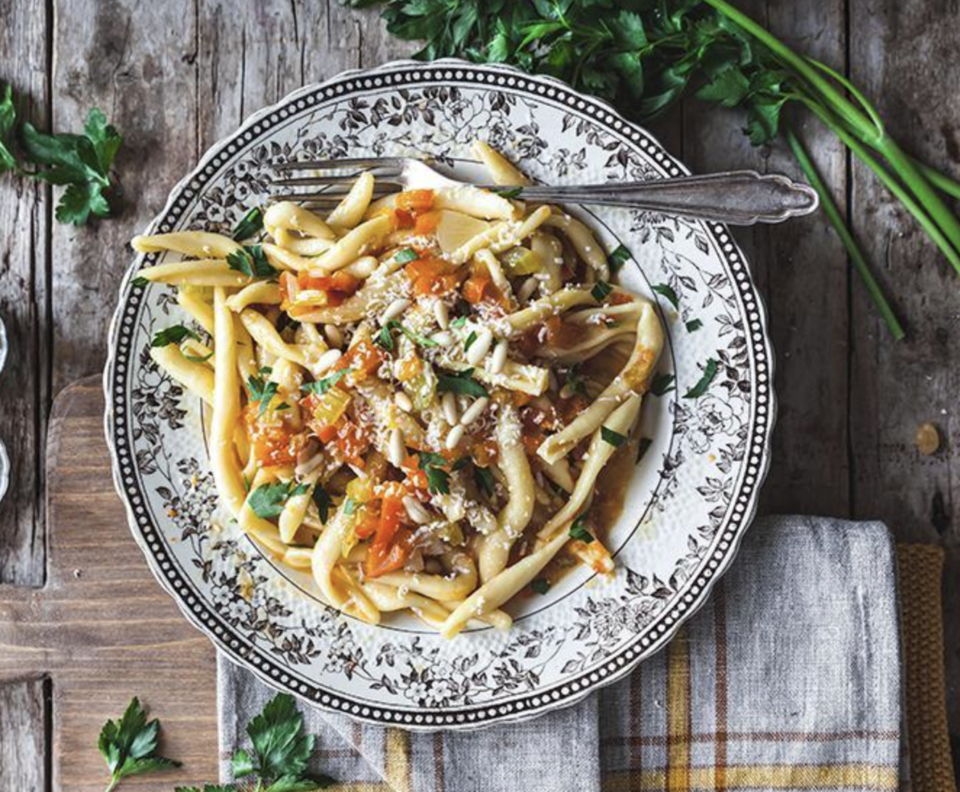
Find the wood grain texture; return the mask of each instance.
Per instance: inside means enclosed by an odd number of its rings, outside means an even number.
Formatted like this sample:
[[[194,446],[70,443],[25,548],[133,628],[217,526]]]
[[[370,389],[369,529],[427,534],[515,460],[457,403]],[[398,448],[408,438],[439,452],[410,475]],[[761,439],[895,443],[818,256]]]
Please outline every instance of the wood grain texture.
[[[766,513],[815,513],[845,516],[849,513],[849,463],[847,443],[848,333],[847,297],[850,278],[842,245],[822,213],[781,225],[734,229],[734,235],[744,249],[765,302],[776,362],[777,424],[774,433],[771,468],[763,493],[761,509]],[[740,129],[746,124],[740,113],[690,100],[684,111],[683,153],[689,167],[703,172],[747,167],[800,177],[798,165],[785,145],[753,148]],[[827,0],[813,4],[748,0],[737,5],[795,48],[842,68],[844,61],[844,0]],[[804,124],[798,131],[843,206],[846,187],[846,159],[840,144],[815,124]]]
[[[908,324],[908,339],[892,344],[863,294],[854,291],[852,304],[851,445],[854,449],[853,510],[856,517],[883,519],[896,528],[900,539],[940,544],[946,551],[944,582],[949,720],[952,734],[960,734],[960,480],[956,473],[960,457],[957,393],[960,388],[958,277],[909,215],[899,208],[873,176],[858,164],[853,171],[854,224],[870,259],[882,267],[882,276],[894,287]],[[960,94],[947,88],[960,82],[960,62],[955,55],[960,9],[954,0],[899,3],[892,0],[850,0],[851,25],[859,34],[851,39],[851,77],[876,104],[891,133],[912,154],[960,175]],[[912,442],[918,425],[932,421],[939,429],[943,447],[933,456],[921,456]]]
[[[103,399],[99,378],[93,376],[64,390],[56,400],[51,421],[47,456],[50,485],[47,501],[49,557],[47,584],[41,589],[0,586],[0,680],[49,677],[52,690],[53,789],[75,792],[100,792],[106,784],[105,766],[95,747],[102,723],[121,714],[134,694],[164,726],[161,752],[184,762],[183,769],[155,777],[125,781],[124,789],[155,790],[181,784],[217,781],[218,765],[216,714],[215,653],[211,643],[187,622],[171,598],[158,585],[126,526],[126,514],[113,488],[102,425]],[[40,792],[42,784],[23,785],[31,776],[24,768],[31,762],[43,770],[44,729],[43,682],[33,681],[7,700],[0,714],[0,727],[9,720],[12,733],[20,735],[14,747],[3,749],[6,729],[0,728],[0,751],[21,774],[8,776],[18,782],[0,788]],[[13,772],[0,766],[0,779]]]

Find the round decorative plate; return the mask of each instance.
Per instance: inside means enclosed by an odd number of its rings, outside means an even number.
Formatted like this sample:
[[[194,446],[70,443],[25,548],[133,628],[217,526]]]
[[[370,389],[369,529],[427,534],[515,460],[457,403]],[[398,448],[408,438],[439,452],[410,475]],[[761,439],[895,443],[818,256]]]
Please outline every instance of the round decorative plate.
[[[392,617],[375,627],[322,606],[308,577],[277,567],[227,519],[217,519],[217,498],[207,460],[200,403],[156,367],[148,352],[154,332],[185,320],[171,287],[135,283],[137,269],[163,261],[164,253],[136,257],[122,285],[105,375],[107,429],[117,487],[128,509],[130,526],[153,571],[186,614],[227,655],[274,687],[297,695],[315,706],[370,722],[416,729],[462,729],[528,718],[579,700],[591,691],[621,677],[664,644],[707,597],[713,581],[727,568],[753,515],[767,462],[774,412],[771,353],[762,306],[740,250],[724,226],[635,211],[597,208],[577,211],[595,230],[609,253],[622,244],[630,254],[619,275],[624,284],[658,302],[669,338],[652,391],[644,398],[641,449],[621,517],[608,534],[618,569],[611,580],[577,568],[546,593],[510,605],[516,623],[510,632],[474,628],[447,642],[413,619]],[[654,179],[687,173],[646,131],[624,120],[609,105],[574,92],[560,82],[502,67],[448,60],[431,63],[397,62],[369,71],[344,73],[322,84],[305,87],[251,118],[206,154],[195,171],[175,187],[151,231],[227,230],[252,206],[266,200],[275,166],[292,159],[409,155],[433,157],[445,171],[466,180],[483,178],[469,151],[474,138],[485,139],[536,179],[555,184]]]

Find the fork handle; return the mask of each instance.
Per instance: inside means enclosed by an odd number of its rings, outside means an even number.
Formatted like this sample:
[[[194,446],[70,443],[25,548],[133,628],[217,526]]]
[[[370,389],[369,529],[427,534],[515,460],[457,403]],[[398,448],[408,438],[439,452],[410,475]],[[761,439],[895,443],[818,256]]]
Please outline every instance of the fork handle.
[[[791,217],[809,214],[817,209],[819,201],[816,191],[808,185],[796,182],[781,174],[761,174],[751,169],[640,182],[610,183],[594,185],[542,186],[523,187],[518,198],[526,201],[590,204],[640,209],[735,225],[748,226],[757,223],[779,223]]]

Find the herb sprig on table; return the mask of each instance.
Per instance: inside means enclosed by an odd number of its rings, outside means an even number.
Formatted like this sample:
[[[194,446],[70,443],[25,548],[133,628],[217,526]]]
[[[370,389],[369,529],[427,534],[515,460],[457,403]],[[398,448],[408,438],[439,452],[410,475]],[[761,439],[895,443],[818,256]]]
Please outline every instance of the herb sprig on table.
[[[304,719],[292,696],[278,693],[246,727],[252,744],[250,750],[240,749],[232,756],[233,775],[243,782],[220,785],[207,784],[202,787],[176,787],[176,792],[309,792],[331,786],[335,781],[326,775],[313,775],[308,772],[308,763],[315,746],[316,736],[304,733]],[[111,781],[104,792],[112,792],[125,777],[181,767],[180,763],[156,755],[160,726],[159,720],[148,721],[138,699],[133,698],[123,716],[117,721],[108,720],[101,732],[98,745],[111,773]]]
[[[699,99],[745,112],[745,132],[755,146],[770,143],[782,133],[806,177],[820,195],[822,206],[891,333],[899,340],[905,332],[799,137],[783,120],[784,109],[790,104],[813,115],[882,181],[960,274],[960,224],[943,197],[960,198],[960,183],[908,156],[889,134],[873,105],[847,78],[826,65],[793,50],[726,0],[347,0],[354,8],[380,5],[389,31],[400,38],[426,41],[416,57],[426,60],[453,55],[479,62],[509,62],[528,71],[557,76],[578,89],[608,99],[627,115],[644,122],[662,113],[691,90]]]
[[[82,134],[47,134],[39,131],[30,122],[18,122],[11,85],[0,85],[0,174],[7,172],[66,186],[56,207],[55,216],[58,222],[83,225],[93,216],[104,218],[112,213],[107,197],[112,185],[111,168],[123,139],[98,108],[93,108],[88,114]]]

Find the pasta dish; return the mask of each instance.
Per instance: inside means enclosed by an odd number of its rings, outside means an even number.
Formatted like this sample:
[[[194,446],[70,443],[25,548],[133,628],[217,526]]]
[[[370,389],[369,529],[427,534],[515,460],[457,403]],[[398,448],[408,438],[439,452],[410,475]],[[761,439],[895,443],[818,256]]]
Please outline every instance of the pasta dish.
[[[633,465],[642,402],[663,345],[663,331],[652,303],[614,283],[610,258],[585,224],[556,207],[523,203],[524,175],[492,148],[478,141],[474,149],[499,189],[463,185],[440,189],[411,189],[374,199],[376,177],[360,172],[338,206],[325,216],[289,200],[249,211],[232,235],[190,231],[136,237],[131,244],[142,253],[173,251],[183,257],[138,271],[137,287],[152,282],[176,286],[177,301],[196,323],[160,329],[149,351],[158,365],[203,402],[211,467],[223,510],[276,562],[310,573],[323,602],[372,624],[386,612],[406,610],[450,638],[474,621],[506,629],[513,622],[503,606],[518,595],[544,593],[564,567],[582,563],[604,575],[614,570],[597,505],[607,463]]]

